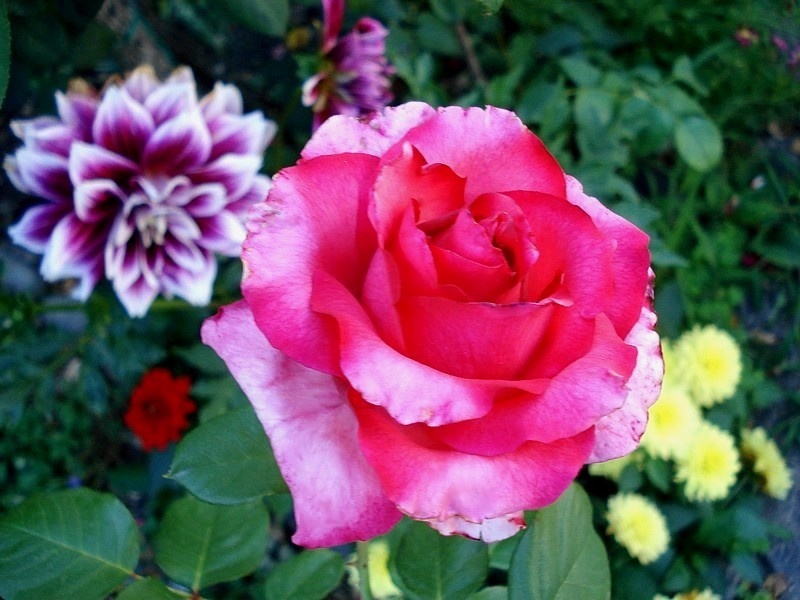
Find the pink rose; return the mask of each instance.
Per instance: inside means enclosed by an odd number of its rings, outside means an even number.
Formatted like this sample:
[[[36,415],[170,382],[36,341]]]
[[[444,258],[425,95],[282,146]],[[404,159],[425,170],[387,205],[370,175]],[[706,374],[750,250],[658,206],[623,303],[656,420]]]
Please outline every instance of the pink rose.
[[[433,108],[420,102],[387,109],[366,120],[337,116],[326,121],[307,144],[297,165],[278,173],[268,199],[251,210],[244,250],[243,301],[230,305],[203,325],[203,339],[222,356],[257,410],[294,498],[298,529],[293,541],[306,547],[333,545],[386,533],[404,513],[444,532],[491,541],[506,538],[523,527],[522,510],[539,508],[554,502],[586,463],[622,456],[633,450],[646,425],[647,409],[658,397],[663,367],[652,305],[652,277],[647,235],[582,192],[581,183],[566,175],[543,145],[512,113],[498,109]]]

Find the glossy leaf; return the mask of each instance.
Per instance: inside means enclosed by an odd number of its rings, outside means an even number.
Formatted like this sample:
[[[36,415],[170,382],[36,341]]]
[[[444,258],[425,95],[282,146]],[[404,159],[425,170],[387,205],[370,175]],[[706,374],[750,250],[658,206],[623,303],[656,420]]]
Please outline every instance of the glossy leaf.
[[[133,584],[127,587],[117,596],[117,600],[178,600],[185,597],[171,591],[166,585],[157,579],[145,578],[137,581]]]
[[[212,419],[192,431],[178,445],[168,477],[173,478],[199,498],[207,502],[218,504],[235,504],[253,501],[267,494],[285,492],[286,488],[277,466],[267,437],[252,408],[248,405]]]
[[[538,512],[532,527],[525,532],[512,559],[509,575],[509,599],[514,600],[603,600],[610,598],[611,590],[609,565],[605,547],[592,525],[592,511],[588,496],[580,486],[572,484],[556,503]]]
[[[173,579],[196,590],[215,583],[238,579],[254,571],[260,563],[266,551],[269,522],[268,513],[262,502],[230,506],[208,504],[188,495],[175,501],[168,507],[154,541],[156,562]]]
[[[344,574],[344,560],[340,554],[328,549],[306,550],[286,561],[281,563],[268,574],[265,585],[265,600],[290,600],[294,599],[315,600],[320,600],[325,597],[338,586]]]
[[[715,124],[706,118],[698,116],[689,116],[678,123],[675,132],[675,142],[679,154],[692,168],[700,172],[708,171],[717,165],[721,159],[723,148],[721,135]]]
[[[134,519],[120,501],[111,495],[81,488],[32,497],[0,519],[0,596],[9,600],[37,600],[43,598],[79,598],[87,600],[103,598],[132,574],[139,557],[138,538]]]
[[[407,597],[424,600],[462,599],[477,591],[483,585],[488,573],[488,548],[486,544],[456,536],[443,536],[424,523],[414,521],[408,523],[401,533],[396,549],[390,556],[390,567],[395,581]]]

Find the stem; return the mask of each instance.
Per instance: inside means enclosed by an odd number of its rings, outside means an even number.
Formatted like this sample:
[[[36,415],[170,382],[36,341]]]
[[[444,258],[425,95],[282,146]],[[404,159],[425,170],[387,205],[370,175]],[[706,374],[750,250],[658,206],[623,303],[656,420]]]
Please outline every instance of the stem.
[[[474,77],[478,85],[485,91],[487,84],[487,80],[483,72],[479,61],[475,52],[473,44],[468,32],[463,22],[458,21],[455,25],[455,32],[463,49],[468,66]]]
[[[368,565],[369,560],[368,555],[368,542],[364,541],[356,541],[356,553],[357,569],[359,576],[359,588],[361,600],[373,600],[370,584]]]

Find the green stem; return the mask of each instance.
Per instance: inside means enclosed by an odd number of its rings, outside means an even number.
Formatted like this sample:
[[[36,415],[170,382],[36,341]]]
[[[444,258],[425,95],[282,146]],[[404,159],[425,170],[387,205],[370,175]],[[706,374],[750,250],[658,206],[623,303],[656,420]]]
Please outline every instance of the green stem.
[[[370,584],[368,565],[368,542],[359,540],[356,544],[356,551],[357,569],[359,576],[359,588],[361,600],[373,600]]]

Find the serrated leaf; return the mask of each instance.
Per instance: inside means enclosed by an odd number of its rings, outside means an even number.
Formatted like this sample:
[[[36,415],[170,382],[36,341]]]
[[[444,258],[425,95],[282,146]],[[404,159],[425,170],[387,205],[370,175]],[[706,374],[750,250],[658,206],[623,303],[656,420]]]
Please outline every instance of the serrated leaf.
[[[340,554],[328,549],[306,550],[275,567],[266,578],[265,587],[265,600],[321,600],[337,587],[344,574],[344,560]]]
[[[396,583],[408,598],[428,600],[462,599],[477,591],[483,585],[488,573],[488,550],[486,544],[455,536],[449,537],[443,536],[426,524],[414,521],[409,523],[398,539],[396,550],[390,554],[390,566]]]
[[[241,24],[255,31],[266,35],[279,37],[284,35],[288,23],[289,13],[289,7],[288,0],[220,0],[220,8],[226,11],[230,16]]]
[[[190,587],[195,591],[211,584],[238,579],[257,569],[266,551],[269,523],[268,512],[262,503],[241,504],[232,506],[211,505],[188,495],[175,501],[168,507],[154,541],[156,563],[174,580]]]
[[[722,136],[714,123],[703,117],[691,116],[679,121],[675,131],[675,142],[679,154],[692,168],[700,172],[707,172],[718,164],[722,156]]]
[[[215,504],[236,504],[255,500],[269,494],[285,492],[287,488],[280,474],[265,433],[252,408],[248,405],[214,418],[202,424],[187,435],[178,445],[168,476],[177,481],[200,499]]]
[[[7,7],[5,0],[0,0],[0,108],[2,106],[6,91],[10,72],[10,43],[11,35]]]
[[[0,519],[0,596],[9,600],[37,600],[43,598],[79,598],[84,599],[103,598],[132,574],[139,557],[139,550],[136,526],[132,516],[119,500],[111,495],[81,488],[32,497]]]
[[[117,600],[179,600],[185,597],[169,590],[164,583],[156,579],[148,578],[139,580],[127,587],[117,596]]]
[[[591,506],[588,496],[578,484],[572,484],[556,503],[538,512],[533,526],[525,532],[512,559],[509,575],[509,600],[569,600],[577,598],[584,600],[607,600],[611,593],[610,571],[605,548],[599,536],[593,528]]]

